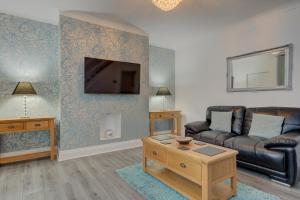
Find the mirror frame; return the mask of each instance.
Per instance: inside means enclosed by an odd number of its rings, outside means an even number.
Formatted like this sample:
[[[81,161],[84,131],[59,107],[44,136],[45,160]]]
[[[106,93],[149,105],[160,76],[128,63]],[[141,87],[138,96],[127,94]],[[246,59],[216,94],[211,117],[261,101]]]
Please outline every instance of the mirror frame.
[[[238,92],[257,91],[262,91],[283,90],[292,90],[292,80],[293,60],[293,45],[291,44],[287,44],[289,45],[286,45],[270,49],[259,51],[257,51],[245,54],[227,58],[227,92]],[[275,52],[279,50],[284,50],[286,54],[285,69],[285,84],[282,86],[273,87],[245,88],[232,88],[231,78],[232,76],[232,61],[235,60],[252,56],[258,55]]]

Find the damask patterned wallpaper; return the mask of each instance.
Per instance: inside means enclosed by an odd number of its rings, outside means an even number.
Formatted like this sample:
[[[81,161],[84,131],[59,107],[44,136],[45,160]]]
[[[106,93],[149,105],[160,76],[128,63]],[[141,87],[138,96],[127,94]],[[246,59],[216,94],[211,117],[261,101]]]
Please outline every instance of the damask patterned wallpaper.
[[[23,97],[17,96],[12,96],[11,94],[18,81],[31,81],[39,96],[28,97],[28,112],[30,116],[59,116],[59,100],[58,96],[59,92],[58,79],[59,48],[58,43],[58,27],[53,25],[48,24],[0,13],[0,118],[19,117],[23,115]],[[15,151],[47,146],[49,145],[49,138],[47,132],[35,132],[28,134],[19,134],[21,133],[2,135],[0,137],[0,153]]]
[[[64,16],[60,16],[61,44],[61,75],[60,84],[61,122],[60,149],[65,150],[88,146],[140,138],[148,134],[149,93],[149,42],[148,37],[142,36],[97,25]],[[141,63],[141,95],[100,95],[84,94],[84,64],[84,56],[137,63]],[[100,129],[100,120],[108,113],[121,114],[121,122],[122,138],[110,141],[100,141],[99,135]]]
[[[62,129],[60,149],[70,149],[92,145],[140,138],[148,133],[149,95],[153,95],[149,88],[149,75],[152,88],[167,84],[174,93],[174,78],[173,71],[175,67],[173,64],[174,52],[166,49],[150,46],[150,68],[149,64],[149,42],[147,37],[116,30],[61,16],[60,31],[58,26],[0,13],[0,118],[19,117],[23,115],[23,96],[12,96],[11,94],[18,81],[32,81],[38,95],[28,97],[28,108],[30,116],[43,116],[47,115],[57,117],[57,139],[59,139],[59,122],[62,118]],[[87,56],[132,62],[141,63],[141,95],[84,95],[83,90],[83,56]],[[33,132],[28,134],[19,133],[0,135],[0,153],[4,153],[49,146],[48,132]],[[122,138],[111,141],[99,142],[100,120],[108,113],[122,113]],[[170,123],[157,123],[157,130],[168,129]],[[160,101],[150,101],[150,108],[160,105]],[[61,69],[59,65],[59,55],[61,51]],[[173,105],[173,97],[171,97],[170,105],[171,109]],[[61,41],[61,47],[58,46]]]

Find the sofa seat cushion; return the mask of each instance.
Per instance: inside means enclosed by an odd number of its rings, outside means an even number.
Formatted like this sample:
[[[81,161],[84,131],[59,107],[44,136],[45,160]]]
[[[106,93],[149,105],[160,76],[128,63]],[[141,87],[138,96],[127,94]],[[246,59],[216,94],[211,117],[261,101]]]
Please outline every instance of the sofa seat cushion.
[[[249,162],[253,164],[257,164],[256,163],[255,145],[261,141],[264,140],[263,138],[255,136],[250,137],[246,136],[237,136],[237,137],[229,139],[225,141],[224,146],[228,148],[234,149],[239,151],[239,154],[237,155],[237,159],[245,162]]]
[[[198,140],[212,144],[213,144],[217,145],[222,146],[224,145],[224,141],[230,138],[235,136],[235,134],[226,132],[218,131],[204,131],[200,133],[199,133],[196,135],[195,135],[194,139]]]
[[[285,154],[281,152],[268,150],[269,149],[264,148],[264,143],[267,139],[262,137],[256,136],[236,136],[238,137],[231,138],[225,141],[224,145],[225,147],[237,150],[240,153],[236,156],[238,160],[250,163],[264,167],[270,169],[284,172],[285,170]]]

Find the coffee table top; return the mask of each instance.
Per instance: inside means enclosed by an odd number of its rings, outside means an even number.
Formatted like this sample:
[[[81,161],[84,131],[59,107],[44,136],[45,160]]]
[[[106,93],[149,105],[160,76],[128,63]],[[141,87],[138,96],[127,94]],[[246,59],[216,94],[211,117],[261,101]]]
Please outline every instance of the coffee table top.
[[[226,158],[236,156],[238,153],[238,151],[223,147],[206,143],[202,144],[204,145],[198,145],[194,143],[198,141],[193,140],[190,144],[186,145],[179,145],[177,141],[174,139],[166,140],[164,141],[169,141],[172,143],[168,144],[162,144],[161,141],[156,140],[150,137],[145,137],[147,138],[142,138],[143,142],[152,143],[158,145],[166,150],[171,152],[175,152],[181,154],[185,154],[186,158],[188,158],[192,159],[197,162],[212,163],[222,160]],[[225,151],[221,153],[213,156],[209,156],[193,151],[193,150],[205,147],[209,147],[208,146],[217,148]],[[182,150],[177,148],[180,146],[184,146],[189,148],[189,150]]]

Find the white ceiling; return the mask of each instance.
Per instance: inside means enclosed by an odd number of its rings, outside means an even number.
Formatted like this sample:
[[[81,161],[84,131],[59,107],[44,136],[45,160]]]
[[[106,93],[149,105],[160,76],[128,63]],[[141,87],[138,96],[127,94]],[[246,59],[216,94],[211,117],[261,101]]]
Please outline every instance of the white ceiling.
[[[274,9],[280,9],[287,6],[290,7],[300,2],[300,0],[185,0],[174,10],[170,12],[164,12],[155,7],[150,0],[0,0],[0,11],[5,13],[12,14],[54,24],[58,24],[58,19],[59,13],[66,11],[81,11],[101,14],[98,16],[116,16],[116,18],[126,21],[148,33],[150,39],[150,43],[160,46],[175,49],[184,44],[206,35],[221,28],[234,24],[253,16]]]

